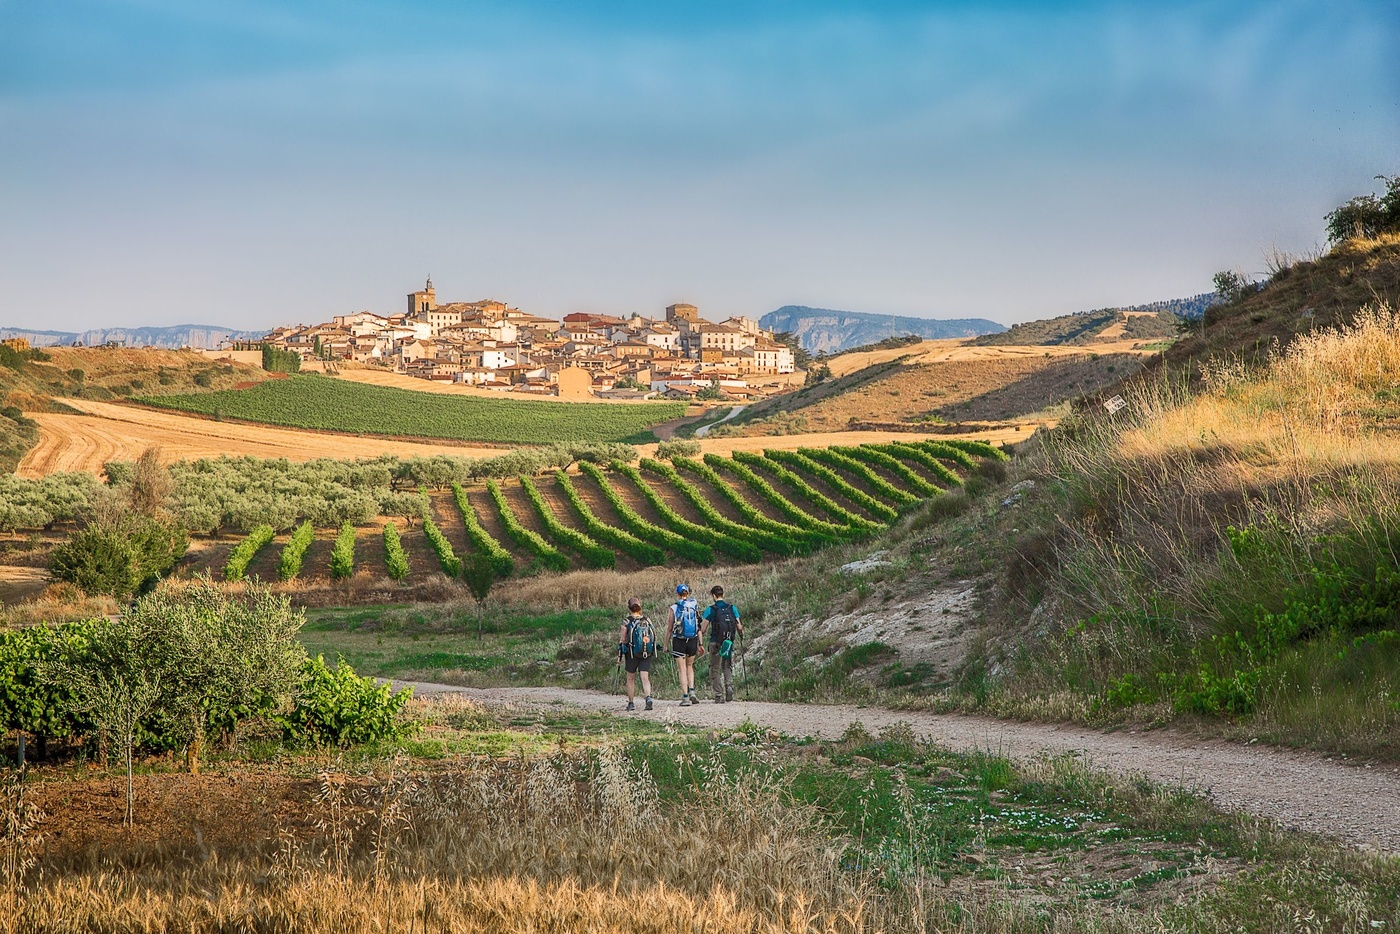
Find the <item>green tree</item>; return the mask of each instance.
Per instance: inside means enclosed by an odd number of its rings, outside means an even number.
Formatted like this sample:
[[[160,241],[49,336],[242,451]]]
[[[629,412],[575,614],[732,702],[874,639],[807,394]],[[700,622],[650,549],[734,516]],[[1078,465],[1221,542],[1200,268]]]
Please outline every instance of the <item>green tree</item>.
[[[69,702],[74,713],[86,716],[108,737],[120,745],[124,752],[126,773],[125,825],[130,826],[134,820],[133,753],[142,721],[157,708],[163,689],[160,666],[151,664],[154,638],[146,619],[128,612],[109,623],[96,628],[89,636],[87,650],[74,658],[48,666],[43,675],[49,682],[65,685],[74,695]]]
[[[479,550],[473,550],[462,562],[462,577],[475,602],[477,619],[477,633],[479,643],[483,638],[484,612],[485,604],[497,580],[497,566],[490,556]]]
[[[1400,175],[1391,176],[1379,175],[1375,178],[1383,182],[1386,188],[1384,195],[1368,194],[1354,197],[1325,216],[1326,227],[1330,243],[1338,243],[1355,238],[1373,238],[1382,234],[1400,232]]]
[[[185,741],[190,772],[197,773],[208,724],[228,729],[259,708],[255,701],[270,699],[274,704],[294,694],[305,652],[295,636],[305,621],[301,612],[292,610],[288,596],[274,594],[265,586],[253,583],[242,595],[231,595],[205,576],[180,591],[160,590],[141,599],[122,618],[148,635],[147,664],[157,675],[160,686],[161,718],[168,726],[168,734]]]

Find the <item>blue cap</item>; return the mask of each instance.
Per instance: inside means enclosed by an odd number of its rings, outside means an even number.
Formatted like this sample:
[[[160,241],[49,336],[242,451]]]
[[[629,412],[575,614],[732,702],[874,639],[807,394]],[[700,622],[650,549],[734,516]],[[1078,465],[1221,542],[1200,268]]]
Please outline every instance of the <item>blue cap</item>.
[[[676,590],[676,594],[679,595],[690,591],[689,584],[682,583],[677,585]]]

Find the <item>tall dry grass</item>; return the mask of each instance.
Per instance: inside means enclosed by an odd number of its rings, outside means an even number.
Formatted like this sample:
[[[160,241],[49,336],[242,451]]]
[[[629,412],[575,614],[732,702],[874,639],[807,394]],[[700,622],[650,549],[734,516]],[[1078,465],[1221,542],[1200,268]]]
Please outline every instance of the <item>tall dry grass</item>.
[[[5,930],[18,932],[163,931],[309,931],[574,932],[828,934],[887,931],[1027,931],[1039,929],[1032,908],[1001,900],[968,899],[958,907],[944,898],[934,877],[880,885],[863,868],[841,865],[845,848],[811,806],[795,805],[773,780],[728,772],[714,760],[696,761],[700,781],[676,800],[664,800],[646,769],[612,746],[591,754],[475,761],[437,773],[394,771],[375,777],[325,773],[311,804],[316,832],[310,839],[284,831],[225,855],[201,843],[187,853],[166,847],[51,858],[13,889],[15,900]]]

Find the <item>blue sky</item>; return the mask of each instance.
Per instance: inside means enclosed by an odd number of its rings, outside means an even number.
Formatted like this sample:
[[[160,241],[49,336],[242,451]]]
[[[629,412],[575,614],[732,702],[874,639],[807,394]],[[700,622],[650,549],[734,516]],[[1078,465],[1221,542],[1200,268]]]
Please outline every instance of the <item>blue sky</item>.
[[[1310,251],[1322,242],[1322,214],[1400,167],[1400,4],[1392,2],[1075,3],[677,2],[297,2],[0,0],[0,324],[58,328],[208,322],[253,329],[358,309],[396,310],[430,272],[442,299],[497,297],[546,315],[582,310],[655,313],[671,301],[694,301],[707,315],[760,314],[787,302],[931,317],[985,316],[1004,322],[1204,292],[1218,268],[1262,271],[1267,250]]]

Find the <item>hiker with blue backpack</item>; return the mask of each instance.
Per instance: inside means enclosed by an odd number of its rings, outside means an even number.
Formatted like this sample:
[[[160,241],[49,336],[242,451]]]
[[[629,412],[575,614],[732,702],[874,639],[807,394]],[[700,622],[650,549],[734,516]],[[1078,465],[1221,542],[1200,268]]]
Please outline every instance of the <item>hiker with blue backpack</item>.
[[[634,596],[628,600],[628,615],[622,619],[619,644],[619,664],[625,665],[626,675],[627,711],[635,711],[635,693],[636,681],[639,673],[644,694],[645,710],[653,710],[653,701],[650,679],[651,662],[657,653],[657,645],[655,628],[649,618],[643,614],[640,599]],[[616,683],[614,678],[614,692]]]
[[[681,693],[680,706],[698,705],[699,701],[695,691],[695,663],[700,651],[700,613],[697,601],[692,598],[688,584],[681,583],[676,588],[677,601],[670,606],[668,624],[671,643],[671,653],[677,664],[679,685]]]
[[[703,628],[708,631],[708,639],[710,646],[710,680],[716,703],[725,703],[734,700],[733,669],[735,640],[743,631],[737,607],[724,600],[724,588],[716,584],[710,591],[714,603],[703,612]]]

